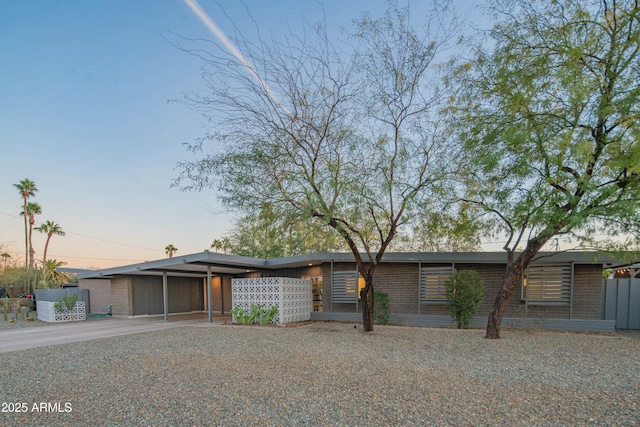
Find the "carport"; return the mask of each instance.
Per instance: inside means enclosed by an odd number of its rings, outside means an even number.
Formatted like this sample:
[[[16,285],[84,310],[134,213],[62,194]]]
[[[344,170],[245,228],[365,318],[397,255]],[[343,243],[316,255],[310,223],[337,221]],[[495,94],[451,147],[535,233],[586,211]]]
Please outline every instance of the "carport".
[[[211,252],[200,253],[174,257],[160,260],[94,271],[85,271],[78,274],[78,279],[109,279],[113,281],[125,277],[132,278],[128,286],[129,310],[134,316],[133,307],[135,301],[134,282],[139,282],[143,278],[148,278],[149,282],[162,279],[161,297],[164,320],[168,321],[171,303],[169,290],[171,278],[175,285],[183,277],[183,282],[192,278],[206,280],[205,293],[205,299],[209,322],[213,321],[213,302],[212,278],[217,277],[224,278],[237,277],[259,277],[266,266],[266,261],[257,259]],[[221,309],[224,315],[224,287],[221,281],[220,287]]]

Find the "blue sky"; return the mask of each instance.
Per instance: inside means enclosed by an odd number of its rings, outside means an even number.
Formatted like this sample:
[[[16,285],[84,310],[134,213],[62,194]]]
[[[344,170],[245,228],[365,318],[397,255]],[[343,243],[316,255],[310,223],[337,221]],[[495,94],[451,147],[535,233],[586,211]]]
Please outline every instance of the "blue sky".
[[[0,158],[0,245],[16,259],[24,256],[24,225],[19,214],[23,202],[13,184],[29,177],[40,189],[33,200],[41,205],[44,213],[36,218],[38,224],[50,219],[60,224],[68,235],[52,239],[48,257],[67,262],[70,267],[106,267],[165,257],[164,247],[171,242],[179,249],[178,254],[200,252],[231,228],[233,216],[222,211],[213,191],[185,193],[169,186],[177,175],[176,162],[190,158],[181,145],[207,133],[201,116],[178,103],[166,102],[202,88],[199,60],[176,49],[167,39],[213,37],[182,0],[56,0],[0,1]],[[233,35],[234,25],[250,38],[256,29],[248,10],[263,34],[282,35],[287,27],[295,29],[303,18],[315,23],[324,10],[316,0],[248,1],[200,0],[200,5],[227,35]],[[366,10],[379,16],[385,1],[323,1],[328,24],[333,29],[348,25]],[[36,233],[33,240],[37,258],[41,255],[46,237]],[[476,1],[459,0],[458,7],[468,13]],[[415,2],[418,12],[425,2]]]

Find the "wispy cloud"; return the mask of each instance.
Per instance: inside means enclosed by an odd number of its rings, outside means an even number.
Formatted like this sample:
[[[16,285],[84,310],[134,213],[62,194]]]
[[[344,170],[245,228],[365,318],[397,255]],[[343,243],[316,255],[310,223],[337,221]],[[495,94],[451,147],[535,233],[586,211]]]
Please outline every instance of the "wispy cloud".
[[[207,28],[228,50],[240,63],[246,67],[249,72],[260,84],[269,96],[285,113],[289,114],[288,111],[251,64],[247,60],[242,53],[231,41],[219,27],[215,23],[212,19],[201,7],[196,0],[183,0],[186,5],[188,6]]]

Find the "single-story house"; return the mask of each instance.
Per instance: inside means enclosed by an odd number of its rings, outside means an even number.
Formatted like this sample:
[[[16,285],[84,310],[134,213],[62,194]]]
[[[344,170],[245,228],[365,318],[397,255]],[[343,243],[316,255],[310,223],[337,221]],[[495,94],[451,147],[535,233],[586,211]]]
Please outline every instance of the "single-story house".
[[[109,305],[114,315],[136,316],[141,315],[167,315],[172,313],[208,311],[211,319],[211,313],[229,313],[231,309],[232,279],[275,277],[304,278],[312,281],[313,319],[328,320],[360,321],[361,317],[357,289],[362,285],[351,253],[318,253],[266,260],[209,252],[203,252],[142,263],[79,273],[80,288],[90,289],[90,312],[106,312]],[[538,328],[592,330],[613,330],[615,322],[604,318],[604,292],[603,270],[617,265],[614,259],[591,252],[540,253],[527,271],[519,289],[515,291],[506,311],[503,326]],[[415,325],[454,325],[445,307],[444,282],[456,270],[475,270],[483,279],[487,294],[471,326],[483,326],[492,307],[505,273],[506,252],[447,253],[386,253],[374,276],[374,289],[389,294],[391,323]]]

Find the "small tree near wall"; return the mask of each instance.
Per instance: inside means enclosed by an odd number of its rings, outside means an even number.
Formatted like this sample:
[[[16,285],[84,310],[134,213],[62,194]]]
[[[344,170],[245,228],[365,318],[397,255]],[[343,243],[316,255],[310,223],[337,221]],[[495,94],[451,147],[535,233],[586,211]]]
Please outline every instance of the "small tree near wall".
[[[484,285],[482,280],[476,271],[469,270],[462,270],[452,275],[445,284],[446,289],[447,307],[451,315],[456,321],[458,329],[464,328],[468,328],[471,320],[485,296]]]

